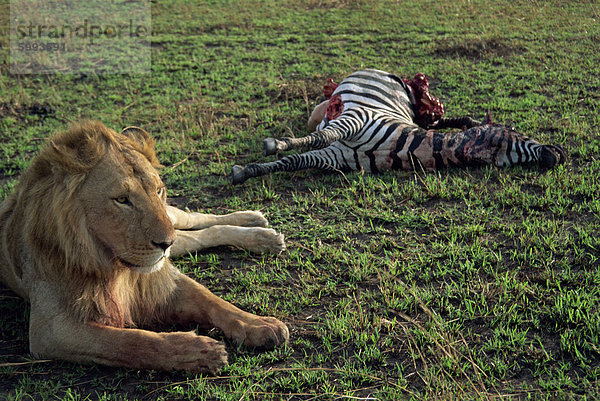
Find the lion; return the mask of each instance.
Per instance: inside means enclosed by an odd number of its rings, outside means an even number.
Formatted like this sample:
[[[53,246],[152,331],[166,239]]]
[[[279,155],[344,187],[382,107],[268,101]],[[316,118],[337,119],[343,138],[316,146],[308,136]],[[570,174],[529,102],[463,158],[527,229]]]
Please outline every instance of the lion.
[[[175,268],[168,258],[201,248],[229,244],[254,250],[283,250],[283,237],[271,229],[264,228],[266,221],[259,212],[238,212],[222,216],[188,213],[167,204],[165,187],[156,169],[159,165],[152,140],[147,132],[138,127],[129,127],[118,133],[93,120],[72,125],[67,131],[53,135],[21,177],[14,191],[0,206],[0,280],[31,304],[29,336],[30,350],[34,357],[133,368],[145,368],[161,370],[184,370],[214,373],[227,364],[227,351],[222,342],[190,332],[156,332],[140,328],[155,324],[194,323],[206,328],[217,327],[229,338],[240,344],[252,347],[272,347],[286,343],[290,336],[285,324],[274,318],[257,316],[233,306]]]

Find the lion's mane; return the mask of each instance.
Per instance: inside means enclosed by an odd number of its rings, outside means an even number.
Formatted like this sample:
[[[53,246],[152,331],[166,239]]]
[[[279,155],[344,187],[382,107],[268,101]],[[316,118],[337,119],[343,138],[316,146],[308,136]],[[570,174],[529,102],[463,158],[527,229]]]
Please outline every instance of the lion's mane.
[[[92,321],[117,327],[131,326],[156,318],[160,313],[158,305],[164,305],[175,289],[175,271],[170,263],[156,273],[142,274],[115,265],[107,267],[101,255],[101,246],[89,230],[79,195],[82,185],[88,177],[88,173],[110,152],[123,155],[129,152],[140,152],[155,167],[160,166],[154,150],[154,142],[149,136],[136,133],[128,136],[114,131],[95,121],[86,121],[72,125],[67,131],[53,135],[27,170],[23,173],[14,192],[4,203],[1,212],[13,209],[9,216],[0,214],[0,223],[3,229],[3,247],[14,267],[16,276],[24,280],[44,280],[61,289],[61,298],[58,302],[81,321]],[[21,264],[23,260],[31,261],[36,271],[24,278]]]

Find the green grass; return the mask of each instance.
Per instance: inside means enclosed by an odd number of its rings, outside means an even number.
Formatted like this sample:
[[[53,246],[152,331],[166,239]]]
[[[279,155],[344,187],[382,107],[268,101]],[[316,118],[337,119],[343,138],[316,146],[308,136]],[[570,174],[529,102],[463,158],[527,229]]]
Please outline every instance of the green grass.
[[[600,391],[600,133],[600,7],[596,2],[486,1],[336,1],[332,0],[153,2],[152,72],[148,75],[85,75],[13,76],[8,74],[7,3],[3,0],[0,14],[0,199],[6,197],[47,136],[79,118],[93,117],[116,129],[139,124],[155,136],[170,197],[178,205],[216,214],[245,209],[262,209],[273,227],[286,235],[288,250],[280,256],[258,255],[222,247],[177,260],[177,266],[224,298],[249,311],[281,318],[291,329],[290,345],[266,353],[229,344],[230,365],[217,376],[128,370],[51,361],[33,362],[28,355],[28,312],[26,304],[4,287],[0,292],[0,399],[17,400],[167,400],[502,399],[594,399]],[[546,173],[522,168],[450,170],[430,174],[402,172],[373,175],[324,173],[313,171],[273,175],[232,188],[226,177],[232,165],[259,161],[263,136],[306,135],[305,123],[327,76],[337,80],[362,67],[380,68],[408,77],[419,71],[427,75],[450,116],[469,114],[480,118],[489,108],[499,122],[509,122],[541,142],[562,144],[569,153],[568,163]],[[34,104],[52,110],[48,116],[32,113]]]

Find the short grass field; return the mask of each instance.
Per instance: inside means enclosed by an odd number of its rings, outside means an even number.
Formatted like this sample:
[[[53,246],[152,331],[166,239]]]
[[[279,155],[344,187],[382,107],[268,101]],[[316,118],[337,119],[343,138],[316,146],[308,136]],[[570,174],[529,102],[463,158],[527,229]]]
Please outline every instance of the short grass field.
[[[261,209],[275,229],[286,235],[287,250],[280,255],[256,254],[226,247],[211,249],[175,261],[179,268],[227,300],[251,312],[278,317],[291,328],[289,345],[267,352],[235,346],[218,331],[203,333],[227,342],[230,364],[216,376],[90,366],[57,361],[34,361],[28,353],[28,305],[5,287],[0,287],[0,400],[282,400],[597,399],[600,391],[600,5],[594,1],[380,1],[310,0],[152,1],[152,67],[149,75],[86,74],[12,75],[8,73],[8,2],[0,3],[0,200],[5,198],[48,136],[80,118],[96,118],[115,129],[137,124],[154,134],[171,203],[192,210],[222,214],[243,209]],[[306,136],[306,121],[328,76],[338,80],[360,68],[379,68],[408,78],[421,71],[430,78],[433,94],[441,98],[449,117],[468,114],[480,119],[488,109],[498,122],[504,122],[544,143],[562,144],[569,156],[567,163],[545,173],[533,168],[450,169],[435,173],[393,172],[376,175],[311,171],[275,174],[233,187],[227,178],[232,165],[261,161],[262,137]]]

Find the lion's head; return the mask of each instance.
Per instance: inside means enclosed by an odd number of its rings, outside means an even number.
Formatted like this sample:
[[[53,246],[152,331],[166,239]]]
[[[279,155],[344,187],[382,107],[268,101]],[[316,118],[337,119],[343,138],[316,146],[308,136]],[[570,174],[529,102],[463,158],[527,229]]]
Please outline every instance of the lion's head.
[[[29,189],[20,194],[29,198],[26,203],[31,213],[23,213],[27,218],[26,224],[36,225],[23,231],[34,237],[28,239],[30,246],[39,248],[36,253],[43,257],[50,252],[63,261],[64,265],[48,267],[54,269],[64,269],[68,273],[74,271],[89,275],[109,276],[116,269],[130,269],[137,272],[147,273],[159,270],[167,260],[169,247],[175,239],[175,231],[165,212],[166,190],[155,168],[159,164],[154,151],[154,142],[144,130],[130,126],[119,134],[98,122],[87,121],[73,126],[67,131],[53,136],[32,164],[20,186]]]

